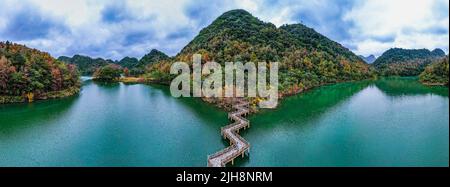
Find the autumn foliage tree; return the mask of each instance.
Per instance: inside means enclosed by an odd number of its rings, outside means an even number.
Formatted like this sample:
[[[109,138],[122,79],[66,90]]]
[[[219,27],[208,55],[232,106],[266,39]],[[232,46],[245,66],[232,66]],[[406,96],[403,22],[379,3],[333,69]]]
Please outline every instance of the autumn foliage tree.
[[[9,42],[0,42],[0,95],[13,96],[22,96],[26,94],[30,94],[38,96],[45,93],[55,91],[59,91],[70,88],[80,86],[78,70],[74,66],[68,65],[53,58],[47,53],[34,49],[29,48],[23,45],[16,44]]]
[[[431,64],[426,67],[424,71],[420,74],[419,78],[422,83],[432,85],[444,85],[448,86],[449,84],[449,63],[448,54],[446,57],[433,61]]]
[[[153,63],[147,65],[146,72],[149,77],[166,82],[171,78],[166,66],[176,61],[191,62],[193,54],[202,54],[202,63],[208,61],[214,61],[223,65],[227,62],[279,62],[279,90],[290,94],[325,84],[345,81],[371,78],[372,70],[363,60],[348,49],[303,24],[294,24],[277,27],[273,24],[264,22],[253,16],[245,10],[231,10],[221,15],[208,26],[200,31],[198,35],[174,57],[170,59]]]
[[[129,74],[129,69],[128,68],[124,68],[123,73],[125,74],[123,75],[127,77],[131,74]]]
[[[108,64],[108,65],[101,67],[96,70],[94,74],[94,79],[104,81],[112,81],[117,79],[120,78],[121,75],[123,71],[121,67],[122,66],[120,66],[116,64]]]

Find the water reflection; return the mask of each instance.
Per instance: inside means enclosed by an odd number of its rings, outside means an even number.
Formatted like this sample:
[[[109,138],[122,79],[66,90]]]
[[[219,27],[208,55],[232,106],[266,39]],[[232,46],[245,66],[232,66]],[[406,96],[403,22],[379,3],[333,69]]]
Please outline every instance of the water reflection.
[[[242,135],[252,144],[252,153],[248,160],[238,161],[236,166],[448,166],[448,100],[448,88],[432,88],[421,85],[415,78],[387,78],[374,81],[366,81],[340,84],[323,87],[283,100],[278,109],[272,111],[268,110],[251,117],[252,127],[249,131],[243,131]],[[439,95],[439,97],[429,97],[429,95]]]
[[[303,122],[308,122],[304,120],[313,120],[334,107],[344,102],[360,91],[368,87],[372,83],[369,81],[361,81],[363,82],[351,83],[345,83],[327,86],[315,89],[295,96],[289,97],[284,100],[282,100],[280,105],[277,109],[271,110],[264,110],[260,113],[251,117],[251,120],[264,121],[262,126],[268,129],[274,124],[278,124],[283,121],[287,121],[293,123],[300,120]],[[264,120],[269,119],[271,120]]]
[[[448,97],[449,93],[448,92],[448,87],[442,86],[425,86],[419,82],[417,77],[385,77],[373,82],[375,83],[373,84],[387,95],[392,96],[406,96],[423,95],[432,94],[441,96]]]
[[[36,101],[32,103],[18,103],[14,104],[0,105],[0,138],[10,136],[23,130],[30,129],[38,125],[45,125],[52,124],[52,121],[57,121],[65,117],[68,112],[69,112],[71,107],[79,100],[79,96],[75,95],[67,98],[50,100],[42,101]]]

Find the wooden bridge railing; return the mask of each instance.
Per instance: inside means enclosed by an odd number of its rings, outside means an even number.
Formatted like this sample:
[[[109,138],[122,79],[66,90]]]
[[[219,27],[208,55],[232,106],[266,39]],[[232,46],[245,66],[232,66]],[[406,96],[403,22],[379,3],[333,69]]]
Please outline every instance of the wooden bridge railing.
[[[244,157],[246,152],[248,152],[250,148],[250,144],[243,138],[238,134],[240,129],[244,128],[245,129],[250,127],[250,121],[241,116],[249,115],[249,103],[242,99],[240,97],[232,107],[237,110],[228,114],[228,118],[234,121],[234,122],[228,125],[221,128],[221,133],[224,138],[230,140],[230,146],[224,149],[213,154],[208,156],[208,167],[225,167],[227,163],[231,162],[233,165],[234,159],[241,155]]]

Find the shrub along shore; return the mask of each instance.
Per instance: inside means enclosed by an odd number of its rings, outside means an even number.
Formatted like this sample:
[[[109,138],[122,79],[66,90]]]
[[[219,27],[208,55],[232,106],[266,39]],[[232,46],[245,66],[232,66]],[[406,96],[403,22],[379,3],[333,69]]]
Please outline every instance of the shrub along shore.
[[[80,91],[80,85],[79,73],[75,65],[71,64],[67,64],[55,59],[48,53],[22,45],[8,42],[0,42],[0,104],[24,102],[32,102],[35,100],[40,100],[58,98],[74,95]]]
[[[67,97],[75,95],[79,93],[80,92],[80,88],[76,86],[65,89],[66,90],[54,91],[48,92],[37,95],[35,95],[32,93],[25,94],[20,96],[16,96],[0,95],[0,104],[20,103],[27,102],[32,102],[36,100],[40,100],[55,99]]]

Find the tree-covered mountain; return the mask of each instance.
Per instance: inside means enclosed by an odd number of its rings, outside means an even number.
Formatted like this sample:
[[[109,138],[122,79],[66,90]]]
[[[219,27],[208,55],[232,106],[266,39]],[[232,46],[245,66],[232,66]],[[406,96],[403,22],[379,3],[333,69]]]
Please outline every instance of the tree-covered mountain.
[[[441,49],[437,48],[432,51],[431,52],[434,56],[443,57],[446,55],[444,51]]]
[[[376,60],[376,57],[374,55],[370,55],[366,57],[365,57],[361,55],[358,56],[362,59],[366,62],[366,63],[371,64]]]
[[[207,27],[201,30],[199,34],[175,56],[174,60],[186,62],[192,62],[191,56],[197,53],[202,55],[205,61],[213,60],[220,63],[241,61],[242,62],[258,62],[262,61],[273,62],[277,61],[280,62],[280,89],[286,94],[294,93],[323,84],[343,81],[364,79],[370,76],[371,72],[368,65],[363,60],[346,48],[311,29],[301,24],[285,25],[279,28],[271,23],[267,23],[260,20],[244,10],[231,10],[221,15]],[[170,69],[165,63],[155,63],[149,67],[149,74],[171,78],[167,75]]]
[[[126,57],[122,58],[119,62],[116,63],[119,65],[124,68],[131,68],[136,66],[139,62],[140,61],[136,58],[132,57]]]
[[[383,53],[372,65],[378,70],[381,75],[416,76],[420,74],[424,69],[430,63],[437,58],[445,57],[445,52],[440,49],[436,49],[430,52],[428,49],[412,49],[392,48]]]
[[[435,60],[425,68],[425,70],[420,74],[419,79],[422,83],[429,85],[444,85],[448,86],[449,84],[449,57],[448,55],[444,57],[439,59]]]
[[[154,63],[165,60],[168,60],[170,57],[164,53],[158,50],[154,49],[152,49],[149,53],[145,55],[140,59],[138,64],[137,67],[145,67],[146,65]]]
[[[200,31],[200,32],[187,46],[186,45],[176,57],[183,59],[185,62],[190,61],[189,56],[195,53],[201,53],[207,58],[221,63],[225,62],[258,60],[259,59],[251,59],[251,57],[258,58],[262,60],[269,60],[274,61],[281,58],[281,51],[293,45],[283,38],[286,34],[286,33],[276,28],[276,26],[270,23],[265,23],[243,10],[233,10],[223,14],[208,26]]]
[[[88,56],[79,55],[75,55],[71,57],[62,56],[57,59],[59,60],[69,64],[73,64],[77,66],[79,71],[83,75],[91,75],[95,72],[97,68],[105,66],[109,64],[116,63],[115,61],[108,59],[99,58],[95,58],[95,59]]]
[[[78,72],[75,65],[66,64],[53,58],[47,53],[21,45],[8,42],[0,42],[0,103],[21,102],[27,100],[53,98],[72,95],[78,92],[80,84]]]
[[[113,64],[119,65],[123,68],[129,69],[129,73],[134,76],[143,74],[145,71],[146,65],[165,60],[170,59],[167,55],[160,51],[153,49],[149,53],[145,55],[139,60],[133,57],[125,57],[119,61],[109,60],[111,59],[96,58],[92,58],[88,56],[79,55],[75,55],[71,57],[62,56],[57,59],[70,64],[75,64],[83,75],[93,75],[95,71],[101,67],[108,66],[106,65]]]
[[[320,51],[328,55],[327,58],[331,57],[332,58],[344,58],[347,60],[354,62],[363,60],[356,55],[348,49],[344,47],[340,44],[315,31],[315,30],[306,26],[302,24],[293,24],[289,25],[283,25],[280,29],[285,31],[293,35],[295,39],[299,42],[299,46],[296,47],[305,48],[309,51]]]
[[[204,53],[211,59],[221,62],[242,60],[245,61],[257,60],[270,61],[282,61],[286,52],[290,52],[295,49],[303,49],[309,52],[315,51],[325,53],[331,57],[343,57],[351,61],[360,61],[361,59],[350,51],[338,43],[331,40],[310,28],[300,24],[284,25],[278,28],[271,23],[265,23],[244,10],[230,10],[220,16],[207,27],[201,30],[199,34],[176,56],[181,57],[197,52]]]

